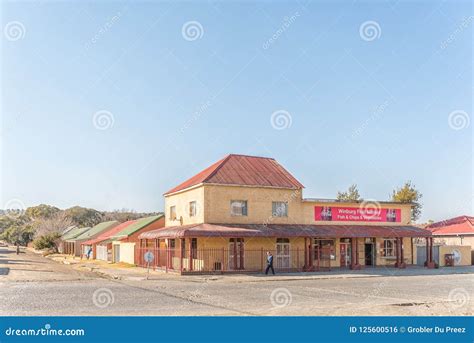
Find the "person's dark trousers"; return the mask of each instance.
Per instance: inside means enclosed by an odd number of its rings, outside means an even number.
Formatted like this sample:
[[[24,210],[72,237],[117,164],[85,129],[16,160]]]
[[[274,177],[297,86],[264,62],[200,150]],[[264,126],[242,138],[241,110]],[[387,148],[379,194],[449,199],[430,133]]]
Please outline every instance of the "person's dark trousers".
[[[266,269],[265,271],[266,276],[271,268],[271,270],[273,275],[275,275],[275,272],[272,264],[268,264]]]

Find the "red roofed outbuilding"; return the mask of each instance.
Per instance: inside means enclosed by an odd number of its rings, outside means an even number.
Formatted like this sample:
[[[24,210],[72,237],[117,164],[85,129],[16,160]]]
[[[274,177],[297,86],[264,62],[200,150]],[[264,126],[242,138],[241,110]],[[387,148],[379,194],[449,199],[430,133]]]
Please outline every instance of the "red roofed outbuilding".
[[[470,216],[464,215],[446,220],[445,220],[430,224],[425,228],[431,231],[436,243],[450,245],[467,245],[471,247],[471,263],[474,264],[474,217]]]
[[[136,220],[131,220],[122,223],[116,226],[111,229],[104,232],[95,238],[81,243],[82,247],[81,251],[87,252],[92,249],[90,257],[94,259],[98,259],[106,261],[111,260],[111,242],[107,242],[110,238],[136,222]]]

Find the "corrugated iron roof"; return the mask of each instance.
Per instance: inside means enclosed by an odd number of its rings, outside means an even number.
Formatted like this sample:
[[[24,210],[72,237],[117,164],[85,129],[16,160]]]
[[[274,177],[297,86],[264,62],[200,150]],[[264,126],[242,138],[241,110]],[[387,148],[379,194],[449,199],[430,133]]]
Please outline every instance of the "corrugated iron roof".
[[[430,230],[434,235],[449,235],[470,234],[474,234],[474,217],[468,216],[460,216],[454,218],[434,223],[427,226],[426,229]]]
[[[119,223],[118,221],[106,221],[108,222],[103,222],[96,225],[89,230],[78,236],[73,240],[79,241],[77,240],[86,240],[97,237],[98,235],[107,230],[120,224]]]
[[[412,226],[391,226],[359,225],[288,225],[272,224],[268,225],[260,224],[199,224],[195,225],[178,226],[163,228],[143,233],[138,237],[142,239],[171,238],[198,237],[279,237],[283,238],[298,237],[341,238],[345,237],[349,238],[354,237],[426,237],[431,236],[431,231]]]
[[[61,239],[65,241],[68,240],[74,239],[92,228],[88,227],[86,227],[80,228],[76,227],[68,231],[67,233],[63,234],[62,238]]]
[[[136,222],[136,220],[132,220],[121,223],[117,226],[113,227],[110,229],[102,233],[98,236],[95,238],[81,243],[81,245],[93,245],[108,239],[112,236],[120,232],[129,226]]]
[[[165,193],[165,195],[172,193],[203,183],[230,185],[241,185],[298,189],[305,187],[273,158],[242,155],[230,154],[174,188]]]
[[[124,228],[120,231],[109,237],[112,239],[120,239],[126,237],[127,237],[149,225],[158,220],[164,216],[164,214],[159,214],[161,215],[152,216],[138,219],[133,223]]]

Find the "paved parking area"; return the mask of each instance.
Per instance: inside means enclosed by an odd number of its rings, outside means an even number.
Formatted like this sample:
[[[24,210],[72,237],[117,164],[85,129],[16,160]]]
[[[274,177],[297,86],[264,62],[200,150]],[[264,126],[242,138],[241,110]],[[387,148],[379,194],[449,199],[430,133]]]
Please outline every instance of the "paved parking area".
[[[473,315],[474,275],[469,267],[461,274],[457,274],[461,269],[430,271],[427,275],[411,270],[398,276],[374,275],[370,274],[360,277],[340,277],[300,278],[296,275],[264,278],[260,276],[230,276],[208,277],[201,276],[183,277],[154,273],[151,280],[128,278],[117,280],[102,277],[94,273],[79,271],[69,265],[63,265],[32,253],[16,254],[6,253],[4,248],[0,248],[0,268],[10,267],[8,274],[0,275],[0,315],[322,315]]]

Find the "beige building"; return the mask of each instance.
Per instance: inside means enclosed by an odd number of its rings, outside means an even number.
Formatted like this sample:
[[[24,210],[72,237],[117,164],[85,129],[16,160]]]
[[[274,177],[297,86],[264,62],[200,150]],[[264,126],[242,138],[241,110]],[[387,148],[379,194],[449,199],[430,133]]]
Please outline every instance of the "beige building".
[[[229,155],[196,175],[165,193],[165,228],[151,231],[140,235],[142,249],[156,252],[154,264],[159,267],[175,270],[185,273],[192,272],[263,271],[271,261],[277,271],[309,271],[323,268],[346,267],[358,269],[364,266],[394,265],[400,267],[413,263],[413,237],[425,237],[428,243],[431,232],[410,225],[411,204],[371,201],[351,202],[341,202],[333,200],[303,198],[303,185],[274,159],[240,155]],[[273,257],[267,256],[268,251]]]
[[[435,242],[438,245],[444,250],[447,246],[451,246],[455,256],[459,263],[463,262],[465,264],[466,260],[470,264],[474,264],[474,217],[465,215],[430,224],[426,228],[431,231]],[[468,252],[463,254],[462,251],[467,251],[465,247],[469,247]],[[440,260],[440,265],[444,264],[442,257]],[[439,253],[441,257],[445,254]],[[456,248],[457,245],[463,248]]]

